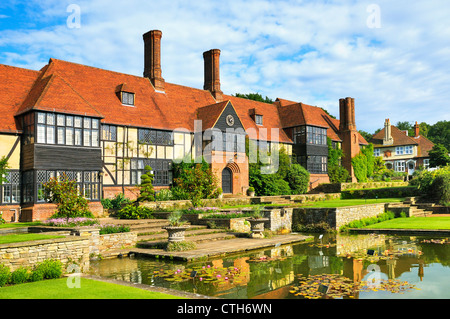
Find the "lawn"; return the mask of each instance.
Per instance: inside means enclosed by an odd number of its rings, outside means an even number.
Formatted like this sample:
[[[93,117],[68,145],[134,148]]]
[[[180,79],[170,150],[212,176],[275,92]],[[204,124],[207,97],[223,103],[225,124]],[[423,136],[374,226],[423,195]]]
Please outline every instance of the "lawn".
[[[0,299],[183,299],[183,298],[157,292],[153,292],[133,287],[98,281],[84,278],[80,278],[80,288],[69,288],[67,284],[69,279],[72,284],[75,278],[61,278],[59,279],[48,280],[3,287],[0,290]]]
[[[410,217],[408,218],[397,218],[379,223],[370,225],[364,228],[379,229],[450,229],[450,217]]]
[[[7,228],[16,228],[32,226],[40,225],[42,223],[38,222],[20,222],[16,223],[10,223],[0,224],[0,229]]]
[[[402,202],[405,198],[380,198],[378,199],[338,199],[322,201],[319,201],[302,205],[302,207],[327,208],[353,206],[369,204],[385,203],[398,202]]]
[[[50,235],[41,234],[33,233],[25,233],[23,234],[12,234],[4,235],[0,236],[0,244],[5,244],[21,242],[30,241],[41,240],[59,238],[63,238],[66,236]]]

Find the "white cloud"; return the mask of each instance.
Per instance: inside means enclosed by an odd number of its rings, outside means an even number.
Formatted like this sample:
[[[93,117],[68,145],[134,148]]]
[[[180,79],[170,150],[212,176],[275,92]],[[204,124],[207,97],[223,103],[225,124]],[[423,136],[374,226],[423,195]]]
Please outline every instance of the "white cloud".
[[[141,76],[143,69],[143,45],[142,34],[151,29],[163,30],[162,49],[162,70],[166,81],[199,88],[203,88],[203,52],[213,48],[221,49],[221,75],[222,89],[226,94],[257,92],[272,98],[279,97],[325,107],[334,115],[338,115],[338,99],[349,95],[356,99],[358,128],[371,132],[382,126],[385,118],[389,117],[393,121],[425,121],[431,124],[439,120],[448,119],[450,49],[446,44],[450,35],[449,8],[445,1],[421,1],[412,3],[405,1],[376,1],[381,10],[381,28],[368,28],[366,22],[369,14],[365,9],[373,2],[335,1],[232,1],[227,4],[219,0],[206,1],[192,0],[150,1],[138,0],[122,2],[98,1],[78,1],[81,11],[81,29],[70,29],[65,25],[68,2],[54,1],[29,6],[30,15],[37,19],[36,12],[42,12],[42,21],[47,23],[46,27],[2,31],[0,62],[34,68],[40,63],[44,64],[52,57]]]

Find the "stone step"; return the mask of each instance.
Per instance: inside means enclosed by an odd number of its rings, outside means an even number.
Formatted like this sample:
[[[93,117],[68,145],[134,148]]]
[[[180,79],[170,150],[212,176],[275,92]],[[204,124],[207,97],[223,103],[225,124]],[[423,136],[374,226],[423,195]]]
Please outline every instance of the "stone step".
[[[185,236],[186,238],[195,236],[200,235],[216,233],[222,233],[226,231],[223,229],[208,229],[207,226],[194,226],[185,231]],[[156,233],[147,235],[142,235],[138,236],[138,241],[140,242],[145,241],[149,241],[166,240],[168,236],[167,232],[165,229],[161,229],[161,232]]]
[[[223,231],[224,232],[220,232],[205,234],[197,234],[189,237],[186,233],[185,241],[197,243],[202,243],[210,241],[227,240],[236,238],[236,234]],[[151,240],[141,241],[136,245],[140,248],[154,248],[166,243],[167,243],[167,235],[165,235],[164,238]]]

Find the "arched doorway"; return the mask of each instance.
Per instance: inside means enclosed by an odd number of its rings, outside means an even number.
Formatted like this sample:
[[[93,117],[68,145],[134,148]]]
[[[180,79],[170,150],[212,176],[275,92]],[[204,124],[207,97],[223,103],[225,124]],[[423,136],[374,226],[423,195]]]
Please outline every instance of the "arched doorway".
[[[227,194],[232,193],[233,189],[232,188],[232,171],[227,167],[225,167],[222,172],[222,191]]]

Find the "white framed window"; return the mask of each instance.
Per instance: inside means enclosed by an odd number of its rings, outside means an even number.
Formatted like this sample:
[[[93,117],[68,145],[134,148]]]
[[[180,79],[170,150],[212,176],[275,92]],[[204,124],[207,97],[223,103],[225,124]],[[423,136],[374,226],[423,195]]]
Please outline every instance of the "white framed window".
[[[255,115],[255,121],[257,125],[263,125],[263,116],[261,115]]]
[[[395,164],[395,171],[400,172],[405,172],[406,168],[406,166],[405,161],[396,161]]]
[[[425,169],[428,169],[430,166],[429,159],[424,159],[423,161],[423,165]]]
[[[404,153],[404,147],[402,146],[398,147],[396,147],[396,155],[403,155]]]
[[[380,150],[381,149],[378,148],[374,149],[374,155],[375,157],[379,157],[380,155]]]
[[[405,146],[405,154],[413,154],[413,146],[411,145],[407,146]]]
[[[135,104],[134,97],[134,93],[124,92],[122,92],[122,104],[127,105],[135,106],[133,105]]]

